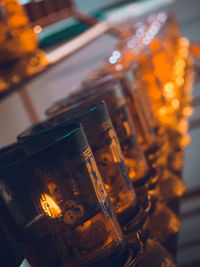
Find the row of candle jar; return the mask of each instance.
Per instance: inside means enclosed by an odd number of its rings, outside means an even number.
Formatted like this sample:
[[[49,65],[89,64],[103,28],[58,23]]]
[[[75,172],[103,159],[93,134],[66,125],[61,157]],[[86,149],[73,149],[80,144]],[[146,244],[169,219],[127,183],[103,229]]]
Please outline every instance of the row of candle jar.
[[[140,146],[137,140],[137,135],[134,129],[129,111],[128,111],[123,93],[119,85],[118,81],[112,79],[112,81],[103,81],[103,88],[98,86],[89,88],[84,88],[85,96],[89,93],[87,102],[84,98],[81,104],[77,102],[75,95],[70,98],[70,103],[74,99],[76,104],[71,109],[67,104],[60,114],[27,130],[19,136],[19,140],[24,143],[27,153],[30,148],[31,153],[37,151],[42,146],[47,145],[50,141],[49,128],[56,125],[67,121],[73,122],[77,120],[82,123],[96,160],[106,188],[115,212],[125,233],[129,236],[130,232],[135,232],[131,236],[131,240],[135,239],[136,233],[139,229],[146,228],[142,231],[141,242],[145,242],[148,230],[151,237],[167,245],[167,239],[178,232],[180,225],[180,221],[176,216],[168,207],[163,204],[154,204],[159,195],[156,188],[158,179],[155,168],[151,165],[151,174],[149,171]],[[105,100],[108,106],[114,125],[117,130],[123,152],[126,156],[124,160],[116,135],[112,128],[109,118],[105,116],[102,108],[96,106],[87,111],[88,107],[101,99]],[[45,204],[41,208],[48,207],[53,205],[53,210],[57,210],[58,203],[54,197],[52,202],[51,190],[49,188],[44,197]],[[136,190],[139,204],[137,204],[136,197],[129,179],[129,173]],[[62,134],[54,128],[57,138],[63,136],[66,130],[63,130]],[[34,266],[35,255],[30,260],[30,256],[25,250],[25,254]],[[151,155],[155,150],[149,149],[147,155]],[[82,110],[87,110],[80,115],[78,115]],[[128,165],[129,171],[127,171],[125,163]],[[150,215],[149,222],[145,218]],[[47,210],[47,215],[52,213],[51,208],[48,214]],[[161,225],[161,220],[166,223]],[[148,200],[151,195],[152,201]],[[90,167],[87,167],[91,174]],[[65,99],[63,102],[69,103]],[[69,152],[73,155],[73,150]],[[75,115],[77,117],[70,118]],[[57,186],[54,190],[57,191]]]
[[[84,82],[83,86],[67,97],[54,105],[46,111],[47,116],[52,116],[68,110],[74,106],[78,106],[82,103],[94,103],[100,100],[105,100],[108,107],[113,124],[119,139],[120,144],[125,158],[125,162],[129,170],[129,175],[136,187],[137,181],[140,180],[151,172],[152,180],[158,182],[158,186],[160,193],[156,193],[159,197],[159,200],[166,203],[183,194],[185,190],[185,186],[168,162],[168,154],[167,152],[165,138],[158,120],[153,111],[150,100],[145,87],[139,86],[142,81],[138,76],[140,70],[134,62],[130,67],[123,71],[115,73],[106,73]],[[155,192],[150,192],[155,195]]]
[[[106,66],[105,71],[93,79],[85,81],[83,87],[75,93],[55,105],[47,111],[49,116],[56,115],[56,116],[40,124],[34,126],[22,133],[19,137],[27,153],[32,153],[40,149],[38,146],[48,145],[53,140],[49,131],[54,126],[68,122],[81,121],[106,188],[95,190],[97,195],[107,191],[115,213],[126,236],[129,246],[129,251],[121,257],[122,261],[117,260],[120,266],[125,264],[124,259],[135,264],[140,257],[139,262],[145,264],[146,253],[150,253],[151,257],[159,260],[155,266],[161,266],[162,257],[158,257],[159,252],[155,249],[161,249],[158,244],[147,238],[149,232],[149,237],[162,243],[166,248],[170,248],[171,252],[175,253],[175,238],[180,226],[180,220],[167,205],[171,207],[171,201],[181,196],[186,188],[174,171],[173,165],[169,164],[166,143],[166,127],[163,134],[163,125],[156,111],[153,99],[149,93],[149,80],[158,81],[158,75],[147,75],[151,69],[145,69],[128,53],[129,57],[121,57],[123,64],[116,64],[112,71]],[[104,259],[109,264],[108,254],[97,246],[94,256],[86,250],[82,250],[77,261],[68,255],[72,248],[66,241],[62,234],[58,241],[55,237],[56,231],[50,231],[59,253],[58,261],[51,258],[50,262],[45,258],[42,264],[38,257],[38,252],[32,244],[41,243],[41,237],[32,243],[28,250],[22,245],[25,255],[33,265],[56,264],[62,259],[63,264],[67,266],[71,263],[81,266],[95,264],[99,261],[100,266],[105,266]],[[59,190],[57,183],[50,181],[50,185],[42,195],[43,200],[39,201],[40,209],[46,217],[55,219],[63,216],[63,210],[60,206],[62,195]],[[105,100],[112,120],[111,123],[101,117],[103,113],[101,105],[94,107],[100,100]],[[70,213],[71,225],[75,227],[73,220],[79,218],[77,214],[71,211],[78,204],[72,201],[69,213],[65,218],[65,224]],[[99,232],[95,228],[89,227],[92,223],[88,223],[88,228],[82,228],[89,240],[94,240],[85,233]],[[66,134],[57,127],[56,139]],[[97,177],[87,163],[87,169],[93,178]],[[152,66],[152,57],[147,56],[148,66]],[[128,58],[130,64],[124,67],[124,60]],[[22,237],[18,237],[20,244],[26,244]],[[138,53],[138,58],[144,60],[142,53]],[[76,212],[82,214],[80,204]],[[74,182],[73,193],[78,190]],[[167,240],[174,236],[173,244]],[[39,249],[42,255],[46,250]],[[174,149],[176,142],[169,148]],[[93,160],[90,165],[95,169]],[[140,249],[134,247],[139,243]],[[113,123],[115,131],[110,127]],[[143,248],[144,256],[140,255]],[[85,236],[81,235],[83,243]],[[178,209],[173,207],[176,214]],[[72,238],[78,237],[73,233]],[[85,151],[87,156],[91,152]],[[113,263],[115,257],[111,257]],[[80,171],[78,176],[82,176]],[[40,175],[44,179],[45,175]],[[57,198],[54,189],[57,193]]]
[[[117,266],[145,266],[150,256],[157,266],[163,266],[163,262],[167,262],[166,266],[174,266],[172,259],[165,249],[153,240],[147,240],[147,216],[148,210],[144,211],[138,204],[136,195],[130,181],[117,138],[103,102],[96,106],[81,114],[80,118],[74,117],[73,121],[82,121],[88,140],[92,140],[90,148],[82,128],[78,123],[61,125],[52,127],[52,119],[32,128],[21,135],[21,144],[16,144],[1,150],[1,204],[4,208],[2,217],[6,222],[9,229],[20,246],[24,255],[32,266],[109,266],[113,263]],[[115,215],[118,219],[126,238],[126,243]],[[90,128],[95,119],[94,127]],[[25,156],[25,152],[30,156]]]
[[[186,38],[182,38],[178,25],[175,19],[172,15],[165,12],[161,12],[147,17],[146,21],[138,22],[134,26],[130,25],[130,36],[120,42],[115,49],[98,70],[92,72],[84,83],[90,83],[100,77],[110,74],[120,75],[128,70],[131,65],[135,75],[135,81],[132,83],[139,88],[145,114],[148,121],[149,127],[155,131],[160,146],[160,150],[163,156],[159,158],[159,164],[163,165],[173,173],[165,173],[166,176],[177,174],[180,176],[184,161],[183,159],[184,149],[188,144],[190,140],[188,133],[188,118],[192,113],[192,109],[191,104],[192,98],[191,94],[194,74],[193,61],[190,52],[190,43]],[[138,124],[135,118],[135,126]]]
[[[192,114],[191,101],[191,94],[193,79],[193,61],[190,52],[190,43],[186,38],[182,38],[179,27],[173,16],[165,12],[161,12],[147,17],[146,21],[139,22],[130,27],[130,36],[120,42],[112,53],[103,63],[101,68],[89,75],[90,80],[105,73],[114,73],[126,70],[133,61],[139,68],[140,81],[138,85],[146,90],[151,102],[154,114],[157,118],[161,127],[160,132],[165,140],[168,144],[165,149],[165,153],[168,153],[169,163],[175,171],[180,171],[183,165],[182,157],[180,151],[189,143],[190,139],[187,133],[188,126],[187,119]],[[147,108],[149,108],[148,100],[145,97],[145,93],[143,93]],[[151,115],[150,120],[153,126],[155,124],[155,120]],[[173,148],[171,152],[171,143],[173,139]],[[172,156],[176,155],[177,160]]]

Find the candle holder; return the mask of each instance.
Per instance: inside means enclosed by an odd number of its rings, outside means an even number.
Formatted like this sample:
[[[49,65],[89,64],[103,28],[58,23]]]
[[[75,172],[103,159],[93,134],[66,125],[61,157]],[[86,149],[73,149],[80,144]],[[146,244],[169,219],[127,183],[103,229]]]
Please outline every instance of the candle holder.
[[[121,116],[121,111],[120,109],[121,103],[125,103],[124,95],[123,94],[118,81],[102,83],[101,79],[100,81],[94,83],[94,87],[89,87],[83,88],[75,93],[69,97],[60,102],[52,108],[55,115],[55,112],[60,113],[64,111],[70,110],[70,108],[79,106],[82,103],[89,103],[91,104],[101,100],[105,100],[114,126],[119,137],[121,133],[122,132],[126,131],[124,125],[121,120],[123,117],[123,113]],[[149,226],[151,231],[151,235],[155,240],[163,242],[173,235],[177,234],[181,224],[179,218],[164,204],[154,205],[150,212],[151,213],[150,220],[156,220],[156,216],[160,224],[160,218],[159,214],[165,213],[165,217],[166,223],[162,227],[157,227],[160,231],[159,234],[153,229],[155,228],[150,227],[151,223],[149,222]],[[143,207],[147,208],[148,198],[147,192],[149,187],[148,183],[144,183],[137,187],[137,184],[135,187],[137,195]],[[172,221],[174,222],[172,228],[171,225]],[[47,113],[50,114],[50,108]],[[121,139],[119,138],[119,141],[121,145]],[[130,120],[131,122],[131,116],[129,116]],[[160,238],[162,235],[162,241]],[[167,228],[166,224],[168,224]],[[116,127],[119,126],[120,128]]]
[[[108,81],[112,81],[113,77],[119,80],[123,89],[124,95],[125,93],[127,103],[129,107],[133,112],[133,116],[135,124],[138,125],[139,133],[146,133],[141,136],[140,140],[145,139],[145,135],[148,136],[150,132],[155,140],[159,142],[154,142],[154,146],[145,144],[146,147],[150,147],[146,150],[146,154],[149,164],[149,166],[154,169],[155,168],[160,178],[159,183],[159,187],[157,187],[157,191],[153,191],[149,192],[153,197],[157,196],[161,202],[167,203],[171,202],[180,197],[184,193],[185,189],[185,185],[176,174],[166,169],[168,167],[167,162],[168,152],[167,154],[168,149],[166,149],[166,142],[163,146],[163,142],[168,140],[165,140],[166,134],[158,125],[158,123],[155,119],[151,120],[151,118],[155,118],[155,115],[151,107],[150,103],[145,106],[149,106],[144,111],[143,104],[148,102],[148,95],[141,94],[140,76],[138,77],[139,72],[139,68],[137,63],[133,63],[130,68],[120,73],[114,74],[104,74],[104,81],[106,76]],[[177,208],[170,204],[170,207],[177,213],[179,213]],[[147,127],[143,128],[146,122],[151,122]],[[98,77],[94,80],[96,81],[101,78]],[[139,89],[137,86],[139,80]],[[155,188],[155,181],[154,184],[154,190]],[[137,78],[134,78],[136,74]],[[140,114],[136,116],[135,114]]]
[[[20,159],[9,165],[1,168],[0,173],[1,190],[0,195],[7,208],[7,212],[14,227],[16,238],[31,266],[109,266],[114,263],[117,266],[122,266],[132,259],[129,258],[129,252],[126,248],[122,233],[111,208],[107,193],[98,170],[92,153],[80,124],[71,124],[64,130],[66,135],[43,148],[41,143],[42,150],[27,157]],[[10,201],[6,200],[10,197]]]
[[[108,123],[110,120],[107,112],[103,103],[97,104],[97,106],[83,112],[88,105],[87,104],[79,105],[76,107],[62,113],[30,128],[20,135],[20,141],[24,142],[24,146],[29,154],[33,148],[30,144],[34,144],[34,150],[37,149],[35,145],[40,144],[41,140],[49,142],[48,137],[54,139],[61,135],[65,132],[66,124],[73,121],[80,121],[84,128],[89,142],[99,168],[103,178],[116,214],[120,221],[122,228],[126,234],[126,239],[135,252],[135,261],[139,259],[143,261],[143,255],[141,258],[141,253],[144,249],[143,242],[146,243],[147,233],[147,209],[144,214],[141,208],[134,218],[128,222],[126,213],[131,211],[130,206],[122,205],[119,195],[125,200],[123,192],[126,187],[119,180],[119,170],[118,175],[112,171],[115,170],[113,163],[120,169],[123,170],[123,176],[126,172],[122,163],[122,159],[120,160],[121,155],[120,148],[113,143],[114,132],[112,129],[112,124]],[[146,254],[144,251],[144,258],[151,256],[151,248],[148,248]],[[115,187],[115,181],[117,179],[120,186]],[[129,181],[129,194],[126,193],[126,196],[130,195],[131,191]],[[138,235],[141,240],[138,250]],[[169,254],[166,252],[165,258],[166,257],[170,258]],[[111,139],[110,135],[110,131],[113,131]],[[125,212],[123,206],[127,208]],[[122,216],[122,213],[124,217],[122,221]],[[72,117],[71,116],[76,114],[76,116]],[[111,160],[112,157],[115,161]],[[113,148],[115,152],[112,152]],[[147,246],[149,246],[149,242]]]
[[[74,122],[81,122],[84,129],[96,161],[114,210],[122,227],[128,222],[134,218],[138,211],[138,205],[135,193],[132,187],[127,168],[126,167],[119,143],[107,110],[103,102],[97,105],[89,108],[89,107],[83,104],[62,113],[55,117],[41,123],[37,124],[29,129],[26,130],[18,136],[18,138],[25,150],[29,153],[39,149],[40,144],[46,145],[52,141],[63,136],[66,130],[66,124]]]
[[[110,85],[108,85],[108,81],[112,81],[113,76],[109,77],[103,78],[95,84],[95,82],[90,86],[84,86],[76,93],[72,94],[68,97],[57,103],[48,109],[46,113],[49,117],[60,113],[68,110],[74,105],[78,105],[78,103],[82,103],[87,102],[87,98],[90,98],[90,103],[96,103],[101,100],[105,100],[112,120],[113,125],[115,129],[123,152],[125,159],[125,161],[129,169],[129,175],[132,181],[137,182],[137,180],[144,179],[148,174],[148,169],[147,164],[140,146],[138,140],[137,133],[132,122],[131,116],[129,112],[122,92],[119,84],[113,78],[113,83]]]
[[[159,135],[158,131],[157,134],[157,138],[159,142],[160,146],[158,148],[156,157],[153,156],[155,155],[149,154],[148,157],[152,160],[153,160],[154,165],[158,173],[160,178],[159,181],[159,199],[161,202],[168,203],[182,196],[186,189],[186,187],[183,181],[181,181],[179,177],[174,173],[170,171],[167,163],[169,154],[168,152],[169,152],[165,145],[164,144],[160,142],[165,140],[167,144],[167,142],[166,138],[160,140]],[[131,72],[135,70],[132,68],[124,73],[128,76],[123,79],[124,90],[128,99],[128,103],[130,108],[134,106],[134,104],[138,98],[134,98],[134,92],[140,90],[136,88],[134,91],[134,87],[133,85],[137,83],[133,80],[133,73]],[[140,108],[141,110],[142,108],[142,102],[137,101],[137,103],[141,103]],[[164,132],[163,134],[165,138],[166,137],[166,133]],[[133,98],[131,98],[131,93],[133,96]],[[132,101],[130,100],[133,99]]]

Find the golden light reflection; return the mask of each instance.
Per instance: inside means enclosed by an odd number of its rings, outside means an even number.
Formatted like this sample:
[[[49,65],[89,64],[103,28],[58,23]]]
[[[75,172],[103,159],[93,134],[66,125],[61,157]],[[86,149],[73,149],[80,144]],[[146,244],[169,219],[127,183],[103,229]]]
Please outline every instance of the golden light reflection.
[[[184,83],[184,79],[181,77],[177,77],[176,80],[176,84],[180,86],[182,86]]]
[[[0,77],[0,91],[2,91],[6,89],[8,85],[4,79]]]
[[[183,136],[180,142],[180,146],[184,148],[185,147],[190,143],[191,139],[192,138],[188,135],[184,135],[186,136]]]
[[[13,75],[11,78],[12,82],[14,83],[18,83],[20,79],[20,76],[18,75]]]
[[[180,105],[180,103],[178,99],[173,99],[172,102],[172,106],[176,109],[178,109]]]
[[[56,218],[61,216],[63,214],[61,214],[62,212],[58,205],[56,203],[48,194],[44,193],[45,194],[42,194],[40,199],[40,203],[42,207],[42,208],[47,215],[52,218]]]
[[[193,108],[189,106],[187,108],[186,106],[183,110],[183,115],[186,117],[188,117],[192,115],[193,113]]]
[[[181,58],[177,60],[175,66],[179,69],[183,69],[184,68],[186,64],[184,60]]]
[[[188,120],[183,119],[183,120],[180,121],[179,126],[179,130],[183,135],[187,134],[187,133],[189,126]]]
[[[174,84],[171,82],[169,82],[165,85],[164,90],[167,92],[172,92],[174,89]]]
[[[188,48],[190,44],[190,43],[189,39],[185,37],[181,37],[180,40],[180,44],[183,46]]]
[[[159,113],[162,117],[163,116],[167,113],[167,107],[164,106],[160,108]]]
[[[42,29],[42,27],[40,25],[36,25],[36,27],[35,25],[33,29],[36,34],[37,34],[41,33]]]
[[[175,94],[174,90],[175,86],[174,85],[172,82],[167,82],[169,83],[165,84],[164,88],[165,96],[168,98],[173,98]]]

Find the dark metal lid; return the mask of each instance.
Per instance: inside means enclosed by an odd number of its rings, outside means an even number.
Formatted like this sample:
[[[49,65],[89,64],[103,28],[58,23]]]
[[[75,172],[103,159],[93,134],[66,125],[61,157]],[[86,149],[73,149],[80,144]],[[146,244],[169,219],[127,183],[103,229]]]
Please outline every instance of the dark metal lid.
[[[58,160],[63,157],[69,161],[83,153],[89,146],[85,135],[81,125],[78,123],[73,123],[65,126],[65,130],[62,136],[57,136],[56,138],[51,134],[50,129],[46,129],[42,132],[35,133],[32,138],[26,140],[27,142],[27,150],[31,151],[31,157],[26,156],[16,160],[12,161],[5,165],[0,167],[0,173],[4,172],[8,172],[20,166],[25,167],[26,164],[35,164],[35,162],[42,164],[49,164],[54,163]]]
[[[97,106],[86,105],[81,105],[69,110],[47,120],[40,123],[34,125],[30,127],[19,135],[18,139],[28,154],[38,150],[43,146],[65,135],[65,133],[69,128],[68,124],[80,122],[85,130],[90,145],[95,145],[96,141],[96,136],[100,133],[106,131],[112,127],[112,124],[106,107],[104,102],[100,102]]]

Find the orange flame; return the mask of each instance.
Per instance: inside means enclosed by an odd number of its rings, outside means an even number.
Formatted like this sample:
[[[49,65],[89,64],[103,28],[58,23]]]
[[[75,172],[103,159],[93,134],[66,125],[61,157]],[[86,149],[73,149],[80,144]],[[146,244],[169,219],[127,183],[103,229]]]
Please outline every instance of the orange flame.
[[[47,215],[52,218],[60,217],[62,212],[58,205],[56,203],[48,194],[44,193],[45,194],[42,194],[40,199],[40,203],[42,207],[42,208]]]

